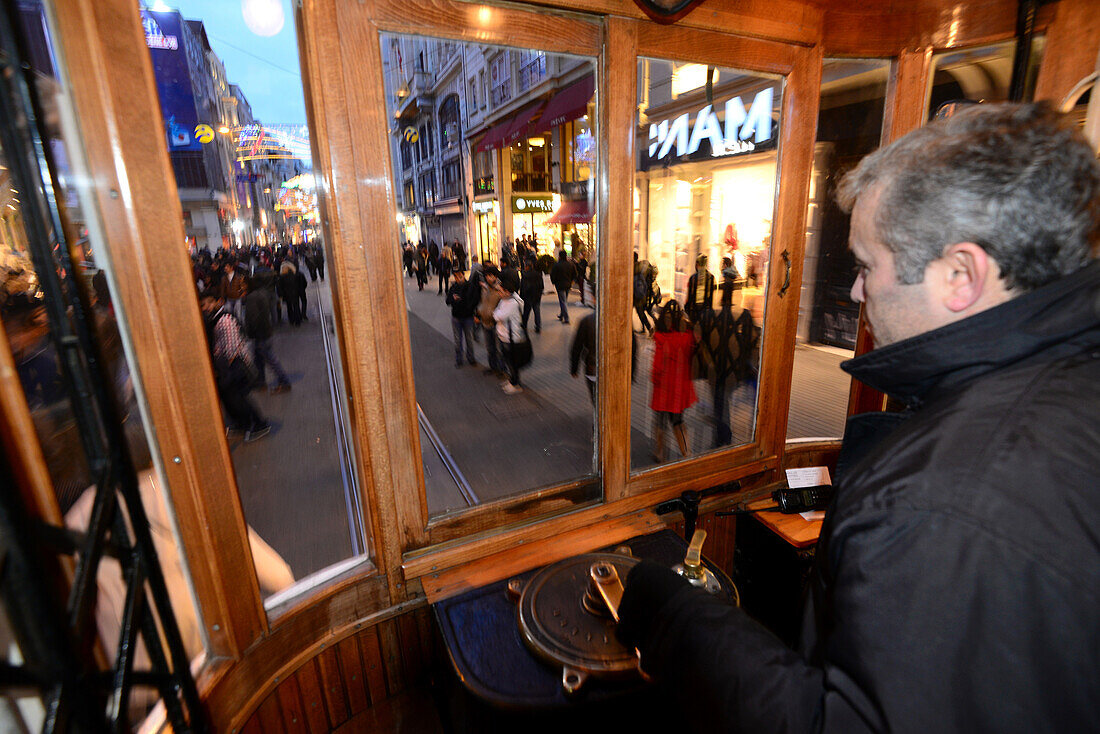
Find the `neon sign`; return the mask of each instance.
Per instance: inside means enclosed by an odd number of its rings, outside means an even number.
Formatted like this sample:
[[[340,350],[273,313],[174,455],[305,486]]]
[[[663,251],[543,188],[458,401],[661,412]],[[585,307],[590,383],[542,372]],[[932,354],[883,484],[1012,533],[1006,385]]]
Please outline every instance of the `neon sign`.
[[[653,161],[661,160],[673,152],[677,158],[691,156],[697,153],[703,143],[709,144],[711,157],[721,157],[751,152],[759,145],[772,140],[772,111],[774,96],[774,89],[770,87],[757,92],[747,112],[741,97],[734,97],[724,103],[724,126],[713,105],[706,105],[696,113],[693,125],[690,120],[690,113],[685,113],[672,120],[666,120],[649,126],[649,158]]]

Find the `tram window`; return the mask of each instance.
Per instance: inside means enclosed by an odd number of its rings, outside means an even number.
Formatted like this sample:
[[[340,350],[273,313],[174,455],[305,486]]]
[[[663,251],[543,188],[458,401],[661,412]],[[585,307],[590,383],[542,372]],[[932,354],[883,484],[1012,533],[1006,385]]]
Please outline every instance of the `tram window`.
[[[277,2],[260,16],[246,8],[243,15],[214,0],[181,1],[178,10],[142,8],[141,13],[154,71],[167,143],[186,223],[186,241],[178,244],[191,254],[196,291],[204,312],[225,429],[261,590],[270,605],[292,581],[321,582],[351,558],[367,555],[369,540],[354,467],[340,342],[334,324],[334,298],[326,274],[329,254],[319,221],[295,31],[287,9]]]
[[[1010,41],[996,44],[960,50],[943,51],[933,55],[932,63],[931,84],[927,114],[929,120],[954,102],[1003,102],[1009,99],[1016,41]],[[1045,46],[1045,36],[1037,35],[1033,40],[1024,89],[1024,100],[1032,98],[1040,64]]]
[[[589,58],[383,33],[381,39],[393,171],[400,177],[400,145],[433,124],[449,128],[443,144],[418,165],[417,189],[426,175],[445,182],[432,200],[396,180],[399,233],[392,245],[402,251],[401,272],[408,318],[428,511],[434,517],[554,485],[588,481],[590,499],[599,496],[595,475],[595,335],[593,270],[596,255],[594,190],[595,154],[594,62]],[[467,94],[488,75],[492,93],[473,99]],[[539,74],[511,73],[533,59]],[[570,376],[572,347],[577,344],[575,378]],[[529,344],[530,362],[515,371],[511,362],[525,360]],[[488,98],[488,109],[478,115],[474,107]],[[425,67],[410,68],[410,59],[425,59]],[[563,289],[564,313],[554,284]]]
[[[849,217],[837,207],[834,197],[835,184],[845,172],[855,166],[861,158],[878,147],[881,136],[889,62],[884,60],[827,59],[824,63],[816,141],[807,212],[806,247],[793,368],[787,439],[839,439],[843,435],[851,380],[839,367],[840,362],[853,356],[860,309],[850,298],[854,263],[847,246]]]
[[[639,469],[753,441],[756,423],[758,375],[772,224],[776,193],[777,161],[782,81],[730,69],[643,58],[638,63],[638,161],[634,193],[634,251],[636,258],[632,279],[635,368],[631,392],[631,468]]]
[[[95,394],[102,388],[122,423],[122,438],[137,476],[137,484],[186,654],[194,660],[203,650],[200,621],[189,590],[191,585],[185,559],[177,546],[163,488],[155,470],[139,402],[139,374],[124,352],[125,329],[115,299],[99,221],[80,159],[82,146],[60,129],[61,121],[74,118],[63,80],[64,72],[51,50],[54,45],[43,2],[23,2],[18,7],[19,28],[41,112],[34,135],[40,135],[44,156],[38,159],[36,151],[0,149],[0,316],[6,348],[10,349],[62,518],[67,527],[83,532],[90,524],[98,481],[121,468],[108,448],[114,439],[99,427],[113,418],[96,403]],[[118,646],[126,584],[118,562],[108,556],[101,561],[96,578],[99,600],[95,608],[96,627],[104,652],[113,660]],[[152,691],[138,686],[130,696],[130,720],[139,720],[156,701]],[[63,348],[60,334],[79,334],[86,326],[94,356],[66,337]],[[0,624],[0,645],[14,645],[6,622]],[[19,707],[28,722],[34,719],[34,707],[19,698]],[[135,667],[149,666],[143,643],[138,649]],[[0,49],[4,69],[16,77],[7,50]],[[35,172],[49,171],[44,183],[34,185]],[[88,451],[102,452],[91,462]],[[52,221],[61,221],[61,232],[55,230]],[[95,360],[99,378],[88,365]],[[23,142],[18,134],[4,139]],[[16,126],[10,119],[0,124]]]

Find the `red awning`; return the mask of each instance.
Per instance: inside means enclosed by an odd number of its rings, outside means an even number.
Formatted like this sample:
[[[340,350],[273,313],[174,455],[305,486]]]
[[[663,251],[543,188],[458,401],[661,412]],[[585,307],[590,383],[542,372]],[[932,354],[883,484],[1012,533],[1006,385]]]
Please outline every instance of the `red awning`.
[[[592,214],[587,200],[577,200],[575,201],[563,201],[561,205],[547,221],[548,223],[567,224],[573,224],[588,223],[592,221]]]
[[[505,121],[491,128],[487,132],[475,148],[475,152],[483,152],[495,148],[501,148],[501,141],[511,128],[513,120],[505,120]]]
[[[507,147],[513,144],[517,141],[528,136],[531,132],[531,121],[535,114],[543,108],[543,103],[538,103],[518,113],[515,117],[511,126],[503,137],[501,143],[502,147]]]
[[[553,97],[547,105],[539,121],[531,132],[535,134],[547,131],[554,127],[582,116],[586,113],[588,104],[594,93],[594,75],[590,74],[579,81],[560,91]]]

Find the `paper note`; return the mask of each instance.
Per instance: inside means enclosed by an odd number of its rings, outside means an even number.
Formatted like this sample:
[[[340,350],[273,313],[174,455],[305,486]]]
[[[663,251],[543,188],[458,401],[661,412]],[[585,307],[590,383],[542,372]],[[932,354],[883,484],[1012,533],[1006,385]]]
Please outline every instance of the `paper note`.
[[[801,517],[808,521],[823,520],[825,516],[825,511],[821,510],[813,510],[815,511],[810,511],[799,513]]]
[[[786,476],[789,488],[802,488],[823,485],[831,485],[831,480],[828,467],[822,466],[815,467],[795,468],[786,469]]]

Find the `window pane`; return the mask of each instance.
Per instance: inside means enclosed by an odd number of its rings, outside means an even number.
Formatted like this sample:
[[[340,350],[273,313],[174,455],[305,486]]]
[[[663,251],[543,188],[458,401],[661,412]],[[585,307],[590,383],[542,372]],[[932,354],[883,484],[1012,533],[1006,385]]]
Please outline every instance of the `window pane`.
[[[210,347],[227,436],[262,592],[267,596],[332,565],[367,552],[367,541],[349,440],[340,346],[333,325],[333,297],[325,277],[328,251],[321,239],[309,149],[309,139],[290,2],[281,2],[261,17],[215,0],[185,0],[177,10],[141,10],[186,228],[186,241],[178,244],[191,252],[196,285],[207,323]],[[403,149],[402,166],[412,166],[413,151]]]
[[[928,120],[938,113],[948,114],[956,103],[1003,102],[1009,99],[1016,41],[1007,42],[956,51],[943,51],[933,55],[932,78],[928,109]],[[1031,99],[1045,45],[1045,36],[1034,37],[1024,88],[1024,100]]]
[[[726,69],[644,58],[638,63],[639,121],[637,132],[638,163],[634,195],[634,248],[636,259],[632,283],[636,356],[632,393],[631,468],[644,468],[752,440],[756,424],[757,382],[776,183],[782,80]]]
[[[91,522],[97,483],[109,479],[117,489],[121,480],[111,473],[121,469],[108,426],[113,418],[97,399],[98,388],[103,389],[121,423],[121,435],[134,470],[139,493],[186,655],[193,659],[203,651],[201,624],[192,600],[188,570],[174,536],[164,490],[156,473],[140,408],[138,373],[124,350],[124,330],[114,293],[94,203],[88,195],[89,180],[80,157],[83,146],[61,130],[61,122],[74,116],[43,3],[30,1],[19,3],[17,32],[38,94],[43,155],[32,162],[42,176],[40,191],[24,167],[36,151],[0,148],[0,319],[25,395],[64,524],[72,530],[85,531]],[[126,583],[118,560],[104,556],[95,575],[99,601],[95,609],[96,634],[108,659],[113,662],[119,643]],[[131,692],[129,716],[137,722],[158,697],[153,689],[140,685]],[[27,722],[33,722],[37,705],[22,697],[15,701]],[[138,643],[134,667],[143,670],[151,665],[143,643]],[[79,338],[84,323],[96,354],[86,352]],[[55,228],[46,207],[54,199],[61,228]],[[0,50],[6,75],[14,70],[6,50]],[[13,710],[0,714],[0,722],[12,722]],[[4,119],[0,124],[15,126],[15,121]],[[10,636],[1,628],[0,640]]]
[[[860,307],[850,299],[854,262],[847,245],[849,218],[835,203],[835,188],[842,175],[880,144],[889,61],[837,59],[825,61],[807,220],[806,245],[787,434],[788,439],[839,438],[843,435],[851,379],[838,367],[841,361],[853,357]]]
[[[404,288],[408,315],[429,513],[436,516],[543,487],[577,481],[590,485],[586,496],[597,497],[593,408],[595,392],[594,302],[587,264],[595,258],[594,199],[594,62],[582,57],[382,33],[382,46],[395,186],[403,194],[397,203]],[[400,167],[402,145],[434,126],[446,130],[441,145],[411,170]],[[570,376],[570,354],[577,343],[576,379]],[[529,346],[532,361],[513,371],[513,361],[523,362]],[[488,77],[487,102],[477,91]],[[411,67],[408,59],[435,60]],[[563,289],[560,307],[555,284]]]

